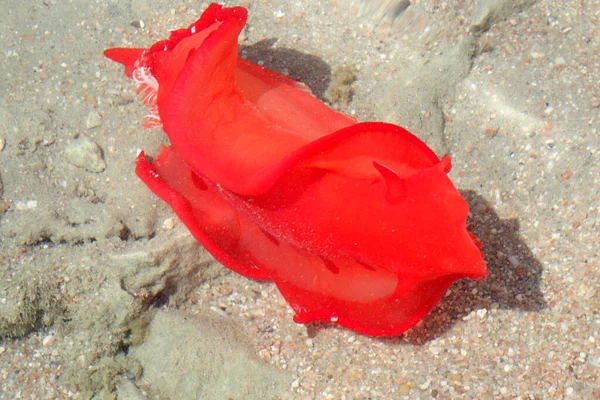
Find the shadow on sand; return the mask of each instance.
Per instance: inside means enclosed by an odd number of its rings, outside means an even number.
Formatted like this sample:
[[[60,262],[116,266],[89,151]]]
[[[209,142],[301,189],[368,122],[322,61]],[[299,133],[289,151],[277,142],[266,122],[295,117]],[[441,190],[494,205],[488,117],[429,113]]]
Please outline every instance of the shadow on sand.
[[[248,60],[285,75],[310,87],[314,96],[322,100],[324,95],[331,81],[331,67],[318,57],[300,52],[292,49],[274,47],[277,41],[277,38],[268,38],[260,41],[251,46],[240,46],[239,55]]]

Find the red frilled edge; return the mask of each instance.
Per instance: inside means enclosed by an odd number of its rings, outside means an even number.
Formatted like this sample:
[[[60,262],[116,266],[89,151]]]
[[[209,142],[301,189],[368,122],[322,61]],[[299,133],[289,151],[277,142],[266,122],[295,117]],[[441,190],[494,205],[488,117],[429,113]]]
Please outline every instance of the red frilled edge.
[[[423,142],[401,127],[384,123],[356,123],[353,119],[337,113],[313,97],[303,85],[237,57],[237,36],[247,20],[245,8],[223,8],[213,3],[193,26],[173,32],[170,38],[147,49],[110,49],[105,55],[125,65],[129,77],[145,67],[151,78],[140,89],[156,109],[172,146],[163,148],[151,164],[143,153],[138,157],[136,173],[154,193],[168,203],[196,238],[215,258],[232,270],[253,279],[272,280],[295,311],[295,322],[331,321],[364,334],[376,336],[399,335],[414,325],[438,303],[442,295],[455,280],[463,278],[480,279],[488,274],[475,238],[466,229],[468,206],[449,179],[450,157],[440,160]]]

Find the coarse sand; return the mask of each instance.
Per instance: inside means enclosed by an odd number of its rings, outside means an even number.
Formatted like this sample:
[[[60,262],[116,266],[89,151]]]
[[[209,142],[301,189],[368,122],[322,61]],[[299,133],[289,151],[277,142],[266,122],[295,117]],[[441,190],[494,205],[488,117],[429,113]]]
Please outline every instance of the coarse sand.
[[[273,284],[250,281],[223,268],[196,243],[173,213],[134,175],[134,158],[141,148],[153,156],[167,139],[161,129],[145,130],[141,126],[145,112],[121,67],[101,56],[108,47],[143,47],[196,20],[209,2],[194,0],[43,0],[25,0],[4,5],[0,19],[0,204],[0,399],[9,399],[519,399],[600,399],[600,265],[600,0],[532,0],[292,1],[276,0],[224,2],[249,8],[249,21],[240,38],[240,55],[310,85],[315,95],[361,121],[380,120],[401,124],[426,141],[438,154],[451,153],[454,163],[450,176],[472,207],[468,226],[482,241],[491,276],[481,281],[460,281],[453,285],[436,309],[407,334],[394,338],[371,338],[328,325],[295,325],[292,312]]]

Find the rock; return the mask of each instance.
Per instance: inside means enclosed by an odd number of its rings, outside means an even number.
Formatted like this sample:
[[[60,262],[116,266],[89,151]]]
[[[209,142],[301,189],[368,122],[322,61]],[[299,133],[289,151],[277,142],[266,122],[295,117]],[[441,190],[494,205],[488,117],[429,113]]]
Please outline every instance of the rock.
[[[289,388],[293,378],[288,372],[278,370],[263,362],[254,354],[252,346],[233,320],[208,314],[187,314],[179,311],[167,312],[158,310],[149,326],[143,344],[131,347],[129,354],[140,361],[143,367],[143,381],[151,383],[152,388],[163,394],[166,398],[176,398],[216,400],[232,398],[254,400],[270,399],[282,394],[285,388]]]
[[[86,122],[86,127],[88,130],[91,129],[101,126],[102,122],[102,118],[100,114],[96,111],[92,111],[88,114]]]
[[[353,66],[340,66],[333,73],[331,83],[324,95],[325,99],[332,104],[344,107],[350,103],[352,99],[354,89],[353,85],[357,78],[357,68]]]
[[[19,211],[32,210],[36,208],[38,204],[37,200],[28,200],[26,201],[16,201],[15,204],[15,209]]]
[[[49,335],[45,336],[42,342],[43,347],[52,347],[56,342],[56,338],[52,335]]]
[[[132,381],[126,378],[121,378],[116,385],[117,399],[144,400],[148,399]]]
[[[228,271],[219,265],[206,251],[183,227],[179,232],[170,231],[170,235],[163,235],[148,242],[125,253],[109,255],[109,259],[118,266],[120,282],[128,293],[145,293],[153,298],[166,290],[169,290],[169,305],[176,306],[187,299],[188,293],[205,281],[228,273]]]
[[[404,70],[400,77],[375,90],[375,97],[383,99],[376,111],[376,119],[398,124],[415,133],[437,154],[445,154],[449,152],[448,144],[444,137],[444,116],[440,104],[440,99],[444,97],[447,90],[453,87],[468,76],[471,66],[471,57],[473,45],[471,39],[467,39],[437,56],[425,65],[417,64]]]
[[[535,0],[481,0],[475,3],[472,20],[472,29],[485,31],[495,24],[506,19],[511,15],[525,9],[535,3]]]
[[[67,146],[64,152],[67,161],[73,165],[89,171],[98,173],[104,171],[106,168],[106,164],[103,158],[103,153],[101,148],[92,140],[86,137],[79,137]]]

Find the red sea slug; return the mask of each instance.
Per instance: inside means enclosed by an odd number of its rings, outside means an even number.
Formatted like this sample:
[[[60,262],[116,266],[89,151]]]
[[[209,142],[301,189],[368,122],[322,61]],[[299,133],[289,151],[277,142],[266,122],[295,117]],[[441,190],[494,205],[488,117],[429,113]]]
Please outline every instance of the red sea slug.
[[[400,126],[378,122],[360,123],[334,111],[311,95],[307,86],[238,57],[237,36],[246,24],[247,10],[241,7],[226,8],[212,3],[197,22],[146,49],[108,49],[105,56],[126,66],[126,74],[134,79],[150,111],[146,124],[163,127],[171,142],[151,163],[142,152],[137,159],[136,173],[154,193],[168,203],[193,234],[217,260],[230,269],[253,279],[272,280],[295,312],[295,322],[330,321],[363,334],[375,336],[399,335],[414,325],[432,309],[453,282],[461,278],[481,279],[488,273],[476,240],[466,229],[468,206],[447,176],[451,167],[449,155],[440,160],[422,141]]]

